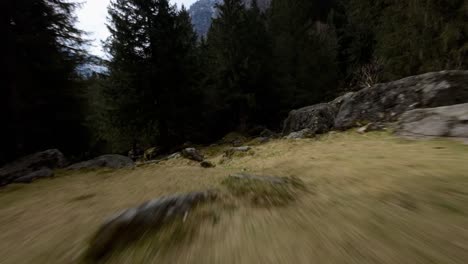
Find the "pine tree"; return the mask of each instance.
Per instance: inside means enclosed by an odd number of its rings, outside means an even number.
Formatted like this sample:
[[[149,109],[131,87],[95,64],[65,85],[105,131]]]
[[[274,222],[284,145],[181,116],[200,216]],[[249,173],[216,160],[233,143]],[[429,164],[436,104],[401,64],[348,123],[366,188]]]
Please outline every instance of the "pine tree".
[[[225,125],[227,129],[245,131],[250,125],[268,122],[268,120],[261,120],[271,108],[271,101],[265,100],[270,97],[267,95],[271,76],[269,60],[271,56],[269,45],[269,38],[266,28],[265,19],[256,2],[252,3],[251,8],[247,8],[241,0],[226,0],[223,5],[218,5],[218,17],[214,20],[208,35],[207,42],[214,70],[211,78],[218,101],[221,108],[218,112],[228,114],[230,123]],[[270,117],[275,115],[270,111]]]
[[[461,68],[467,65],[468,26],[466,25],[467,13],[467,5],[465,1],[410,0],[412,1],[390,1],[390,5],[383,12],[377,34],[377,41],[376,54],[387,59],[387,78],[392,79],[432,71]]]
[[[270,28],[273,36],[274,56],[276,68],[275,77],[275,85],[282,89],[282,109],[286,110],[311,104],[326,100],[334,95],[337,87],[337,58],[336,35],[333,28],[326,23],[326,14],[327,6],[321,1],[299,0],[273,0],[270,12]]]
[[[81,33],[75,26],[74,12],[76,4],[62,0],[39,0],[35,1],[19,0],[8,0],[1,3],[1,9],[4,13],[5,23],[2,27],[2,35],[6,36],[5,43],[6,48],[2,62],[7,70],[1,95],[0,110],[6,134],[2,139],[0,161],[48,148],[58,148],[67,153],[75,153],[80,151],[85,142],[85,132],[82,121],[80,101],[78,97],[80,90],[75,69],[82,61],[86,53],[81,49],[84,42],[81,38]]]
[[[196,37],[191,25],[188,14],[185,9],[179,12],[165,0],[154,0],[150,1],[134,0],[130,1],[116,0],[109,9],[111,20],[110,30],[112,35],[108,42],[109,51],[112,57],[109,67],[111,75],[107,86],[106,93],[109,98],[109,111],[108,116],[112,118],[109,126],[120,132],[120,136],[113,141],[120,142],[119,150],[131,144],[135,145],[138,141],[148,144],[157,144],[167,147],[177,141],[184,140],[186,130],[184,126],[193,114],[192,99],[195,72],[197,67],[195,55]]]

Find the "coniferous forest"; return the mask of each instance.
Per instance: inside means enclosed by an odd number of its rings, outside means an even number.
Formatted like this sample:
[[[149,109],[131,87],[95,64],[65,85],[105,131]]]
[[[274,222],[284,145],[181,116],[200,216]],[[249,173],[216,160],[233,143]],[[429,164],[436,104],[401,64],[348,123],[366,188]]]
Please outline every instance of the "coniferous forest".
[[[247,134],[262,127],[280,131],[284,119],[291,110],[313,104],[328,101],[348,91],[356,90],[382,82],[431,71],[468,68],[468,0],[272,0],[268,8],[260,8],[256,0],[247,5],[241,0],[227,0],[217,5],[216,15],[206,36],[196,36],[188,10],[173,5],[166,0],[113,0],[108,11],[110,38],[105,42],[106,60],[97,59],[86,52],[86,34],[77,29],[75,14],[78,4],[63,0],[7,0],[0,3],[5,50],[2,60],[4,74],[0,97],[2,128],[0,164],[42,149],[57,148],[78,160],[104,153],[126,153],[136,146],[144,148],[156,145],[167,151],[188,142],[204,144],[215,141],[232,130]],[[81,65],[97,62],[105,66],[107,71],[86,78],[77,70]]]

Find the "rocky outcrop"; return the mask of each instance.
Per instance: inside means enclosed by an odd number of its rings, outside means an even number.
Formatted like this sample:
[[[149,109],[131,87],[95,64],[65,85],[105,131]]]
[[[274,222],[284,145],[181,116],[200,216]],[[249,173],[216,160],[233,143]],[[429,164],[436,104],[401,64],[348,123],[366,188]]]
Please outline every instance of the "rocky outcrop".
[[[150,230],[157,231],[165,225],[178,219],[185,219],[190,211],[201,203],[216,199],[217,193],[213,191],[206,191],[202,192],[195,192],[187,194],[164,197],[149,201],[137,207],[128,209],[111,217],[101,225],[97,232],[91,240],[88,251],[88,257],[95,260],[102,258],[117,245],[128,243],[140,237]]]
[[[55,149],[51,149],[44,151],[40,152],[30,155],[24,157],[12,163],[0,168],[0,186],[6,185],[18,180],[18,179],[23,178],[22,182],[31,182],[24,179],[32,179],[41,178],[40,175],[45,175],[43,169],[48,169],[61,168],[67,165],[67,162],[64,156],[59,150]],[[49,177],[52,176],[49,172]]]
[[[402,136],[414,138],[421,137],[445,137],[458,138],[468,141],[468,104],[460,104],[457,105],[433,108],[420,109],[409,111],[402,115],[397,125],[397,134]]]
[[[366,123],[371,122],[394,122],[405,112],[413,109],[453,105],[463,103],[468,103],[468,71],[443,71],[414,76],[388,83],[378,84],[372,87],[361,90],[355,93],[342,104],[335,120],[334,127],[340,130],[348,129],[357,125],[362,122]]]
[[[309,133],[318,134],[325,133],[333,129],[343,130],[369,123],[379,124],[397,121],[402,114],[408,111],[420,108],[427,108],[468,103],[468,71],[441,71],[414,76],[388,83],[378,84],[372,87],[364,89],[354,93],[349,93],[336,99],[332,102],[315,105],[292,111],[284,123],[283,133],[287,135],[291,133],[308,129]]]
[[[135,166],[134,162],[130,158],[120,155],[110,154],[106,155],[100,156],[94,159],[78,163],[72,165],[67,168],[69,170],[94,169],[103,168],[117,169],[126,168],[131,168]]]
[[[217,16],[218,11],[215,7],[216,4],[221,4],[225,1],[221,0],[198,0],[193,3],[190,7],[188,11],[190,15],[194,28],[196,32],[199,37],[205,37],[211,25],[212,19]],[[258,7],[262,10],[266,10],[269,6],[272,0],[257,0]],[[251,4],[252,0],[243,0],[242,2],[248,6]]]

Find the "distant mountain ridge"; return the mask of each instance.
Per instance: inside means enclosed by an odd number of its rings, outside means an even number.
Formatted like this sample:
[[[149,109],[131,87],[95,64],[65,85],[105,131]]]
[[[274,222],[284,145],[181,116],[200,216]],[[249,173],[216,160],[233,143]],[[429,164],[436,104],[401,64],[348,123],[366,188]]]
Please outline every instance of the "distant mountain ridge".
[[[190,6],[188,11],[191,17],[194,28],[197,33],[200,37],[206,36],[208,32],[211,25],[212,19],[215,17],[216,11],[215,5],[224,1],[222,0],[199,0]],[[257,0],[258,5],[263,11],[270,6],[271,0]],[[246,5],[249,6],[252,0],[243,0]]]

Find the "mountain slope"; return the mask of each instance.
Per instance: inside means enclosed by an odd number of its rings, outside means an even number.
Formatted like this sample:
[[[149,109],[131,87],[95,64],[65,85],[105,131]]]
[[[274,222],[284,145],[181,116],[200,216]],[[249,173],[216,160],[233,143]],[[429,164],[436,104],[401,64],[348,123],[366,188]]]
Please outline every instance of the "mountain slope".
[[[190,6],[189,11],[188,9],[190,15],[192,19],[192,23],[196,32],[200,36],[206,36],[211,25],[212,18],[215,16],[216,11],[215,4],[224,2],[222,0],[199,0]],[[271,0],[257,0],[260,8],[264,11],[271,4]],[[249,6],[252,0],[244,0],[245,4]]]

